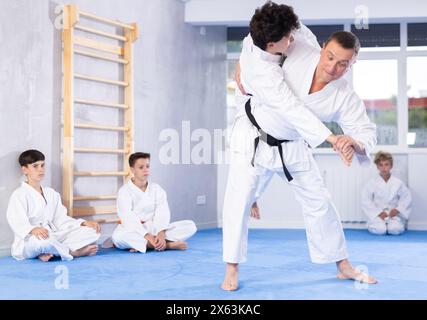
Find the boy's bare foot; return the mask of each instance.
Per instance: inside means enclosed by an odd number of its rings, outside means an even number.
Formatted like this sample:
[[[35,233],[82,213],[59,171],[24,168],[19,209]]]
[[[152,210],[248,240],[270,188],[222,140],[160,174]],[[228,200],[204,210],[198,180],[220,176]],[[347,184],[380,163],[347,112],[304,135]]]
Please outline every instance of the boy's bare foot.
[[[48,262],[54,255],[49,253],[45,254],[42,254],[38,256],[38,260],[39,259],[44,262]]]
[[[187,243],[183,241],[176,241],[172,242],[166,242],[166,249],[175,250],[186,250],[188,247]]]
[[[134,253],[139,252],[135,249],[131,248],[129,251],[130,253]]]
[[[226,272],[224,280],[221,286],[222,289],[228,291],[234,291],[238,289],[238,272],[239,272],[237,263],[227,263],[226,268]]]
[[[337,266],[338,270],[337,277],[338,279],[347,280],[355,280],[364,283],[372,284],[376,284],[378,282],[375,278],[368,275],[355,268],[351,265],[347,259],[345,259],[338,262],[337,261]]]
[[[98,251],[98,246],[96,245],[88,245],[80,249],[70,252],[70,253],[73,257],[92,256],[96,255],[96,254]]]
[[[260,219],[260,211],[256,201],[252,205],[251,209],[250,216],[251,217],[258,220]]]

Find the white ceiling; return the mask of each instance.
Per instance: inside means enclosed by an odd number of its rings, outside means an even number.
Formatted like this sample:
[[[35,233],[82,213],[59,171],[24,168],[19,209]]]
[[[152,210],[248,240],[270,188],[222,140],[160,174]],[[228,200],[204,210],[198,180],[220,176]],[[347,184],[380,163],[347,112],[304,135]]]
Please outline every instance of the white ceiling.
[[[275,3],[283,3],[293,6],[300,19],[306,22],[327,23],[354,20],[363,13],[367,12],[369,19],[376,22],[396,20],[415,21],[422,21],[427,22],[427,0],[407,0],[403,1],[379,0],[325,0],[321,1],[311,0],[276,0]],[[185,21],[195,25],[226,25],[230,26],[247,25],[256,8],[262,6],[266,0],[180,0],[186,2],[186,6]]]

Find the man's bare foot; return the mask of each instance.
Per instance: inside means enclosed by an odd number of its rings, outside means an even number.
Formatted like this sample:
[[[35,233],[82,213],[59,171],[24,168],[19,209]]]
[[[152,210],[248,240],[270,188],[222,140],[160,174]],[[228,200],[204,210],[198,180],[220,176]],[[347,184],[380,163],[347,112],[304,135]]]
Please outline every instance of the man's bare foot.
[[[131,248],[129,251],[130,253],[134,253],[139,252],[135,249]]]
[[[38,256],[38,260],[39,259],[44,262],[48,262],[54,255],[49,253],[45,254],[42,254]]]
[[[96,254],[98,251],[98,246],[96,245],[88,245],[80,249],[70,252],[70,253],[73,257],[92,256],[96,255]]]
[[[173,250],[186,250],[188,247],[187,243],[183,241],[176,241],[172,242],[166,242],[166,249]]]
[[[223,282],[220,287],[224,290],[229,291],[234,291],[238,289],[238,271],[239,273],[238,264],[236,263],[227,263],[225,277]]]
[[[347,280],[353,280],[358,281],[364,283],[372,284],[376,284],[378,282],[375,278],[368,275],[355,268],[351,265],[347,259],[345,259],[338,262],[337,261],[337,266],[338,270],[337,277],[338,279]]]
[[[260,219],[260,211],[256,201],[252,204],[250,216],[251,217],[258,220]]]

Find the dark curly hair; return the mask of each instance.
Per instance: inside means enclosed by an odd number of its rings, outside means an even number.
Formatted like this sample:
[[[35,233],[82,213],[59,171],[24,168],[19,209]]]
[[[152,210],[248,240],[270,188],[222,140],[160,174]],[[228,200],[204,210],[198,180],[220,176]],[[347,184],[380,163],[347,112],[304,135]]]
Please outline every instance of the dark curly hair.
[[[292,7],[282,4],[279,5],[273,2],[269,1],[260,8],[257,8],[250,22],[250,33],[253,40],[254,44],[263,50],[266,50],[268,42],[278,42],[284,37],[290,35],[291,31],[300,27],[297,15],[294,12]]]

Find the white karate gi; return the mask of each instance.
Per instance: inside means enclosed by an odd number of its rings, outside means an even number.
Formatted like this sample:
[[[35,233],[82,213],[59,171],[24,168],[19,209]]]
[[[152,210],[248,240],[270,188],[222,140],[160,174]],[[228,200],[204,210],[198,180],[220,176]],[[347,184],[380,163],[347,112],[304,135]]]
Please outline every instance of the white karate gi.
[[[170,212],[167,200],[166,192],[156,183],[149,182],[145,192],[138,187],[130,180],[119,189],[117,201],[118,215],[121,221],[113,233],[112,240],[115,246],[120,249],[135,249],[140,252],[146,252],[147,246],[147,240],[143,237],[148,233],[155,236],[161,231],[165,230],[166,240],[173,241],[183,241],[194,235],[197,229],[193,221],[189,220],[184,220],[170,223]]]
[[[14,233],[14,240],[11,251],[12,256],[18,260],[35,258],[42,254],[49,253],[60,256],[62,260],[73,260],[70,251],[74,251],[97,241],[100,236],[95,229],[80,225],[86,220],[82,219],[75,219],[67,215],[66,209],[62,204],[60,196],[53,188],[43,187],[43,195],[26,183],[24,181],[21,186],[13,192],[10,198],[7,213],[7,220]],[[35,236],[30,234],[31,230],[36,227],[44,227],[49,231],[49,235],[48,239],[39,239]]]
[[[320,48],[314,35],[303,25],[300,31],[295,32],[295,40],[283,65],[285,84],[279,81],[279,73],[275,67],[273,83],[266,80],[267,75],[255,78],[245,77],[244,65],[241,65],[241,77],[246,79],[243,85],[247,91],[253,95],[251,101],[254,116],[263,130],[279,139],[293,140],[282,144],[285,164],[294,179],[289,183],[297,199],[302,206],[311,260],[317,263],[335,262],[347,258],[347,251],[342,227],[338,213],[324,184],[320,173],[307,143],[316,148],[327,136],[327,132],[310,116],[305,120],[308,113],[302,110],[309,109],[320,121],[336,121],[346,133],[364,146],[367,155],[357,156],[361,163],[370,163],[369,153],[376,145],[376,126],[370,122],[363,103],[343,78],[332,81],[320,91],[309,95],[312,79],[320,57]],[[256,155],[254,168],[250,163],[254,147],[253,139],[259,135],[258,131],[250,122],[245,114],[244,106],[248,98],[236,90],[238,109],[230,137],[231,160],[223,210],[223,258],[225,262],[238,263],[246,261],[248,224],[250,206],[263,191],[275,172],[285,179],[278,150],[260,141]],[[246,55],[253,55],[251,68],[257,69],[254,74],[273,70],[266,67],[265,53],[261,54],[254,47],[251,38],[246,37],[240,60],[249,61]],[[294,108],[299,111],[292,114],[292,123],[286,122],[287,112],[278,110],[282,105],[284,109]],[[304,103],[304,107],[297,98],[282,98],[293,93]],[[264,98],[267,103],[273,101],[275,108],[262,104]],[[318,139],[315,133],[310,133],[310,127],[318,129]],[[256,57],[264,62],[257,63]],[[303,116],[297,121],[298,114]],[[291,90],[286,89],[286,83]]]
[[[392,175],[386,183],[380,175],[378,177],[371,179],[362,190],[362,209],[368,218],[368,230],[372,233],[382,235],[386,233],[396,235],[403,233],[405,229],[411,210],[411,203],[412,201],[410,191],[402,181]],[[388,217],[384,220],[377,216],[382,212],[386,212],[388,214],[392,209],[397,209],[400,213],[398,215],[392,218]]]

